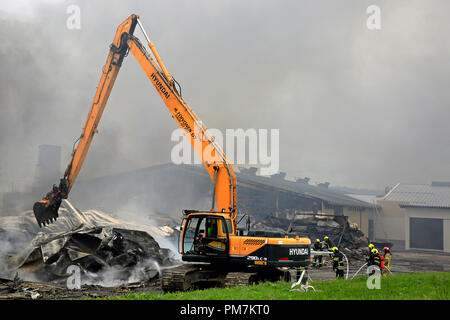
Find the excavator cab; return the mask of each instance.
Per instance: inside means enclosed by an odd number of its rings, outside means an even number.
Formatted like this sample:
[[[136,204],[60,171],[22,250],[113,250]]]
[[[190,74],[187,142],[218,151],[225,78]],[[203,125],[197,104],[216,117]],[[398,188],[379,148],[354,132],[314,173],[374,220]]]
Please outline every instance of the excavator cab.
[[[232,227],[231,220],[221,215],[208,213],[198,213],[188,215],[184,224],[182,238],[182,259],[185,261],[208,262],[227,259],[229,252],[229,239],[230,231]]]

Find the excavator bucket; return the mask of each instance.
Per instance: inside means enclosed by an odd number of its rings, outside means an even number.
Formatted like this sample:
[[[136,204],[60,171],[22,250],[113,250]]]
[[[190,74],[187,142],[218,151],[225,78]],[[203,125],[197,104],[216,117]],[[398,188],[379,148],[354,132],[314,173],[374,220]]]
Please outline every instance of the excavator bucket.
[[[58,215],[58,211],[62,201],[62,199],[67,198],[68,191],[67,184],[65,178],[60,180],[59,187],[54,184],[51,191],[47,193],[41,201],[34,203],[33,207],[33,211],[39,227],[47,225],[57,220]]]
[[[54,204],[50,204],[48,200],[47,201],[43,200],[44,201],[36,202],[33,206],[33,211],[36,219],[39,226],[40,227],[47,225],[55,221],[58,216],[58,213],[59,205]]]

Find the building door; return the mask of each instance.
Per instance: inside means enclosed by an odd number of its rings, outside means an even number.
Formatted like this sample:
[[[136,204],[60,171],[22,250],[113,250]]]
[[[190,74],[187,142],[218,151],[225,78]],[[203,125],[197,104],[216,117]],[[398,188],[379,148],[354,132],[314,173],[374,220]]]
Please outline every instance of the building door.
[[[443,250],[443,219],[421,218],[410,218],[410,248],[428,249]]]

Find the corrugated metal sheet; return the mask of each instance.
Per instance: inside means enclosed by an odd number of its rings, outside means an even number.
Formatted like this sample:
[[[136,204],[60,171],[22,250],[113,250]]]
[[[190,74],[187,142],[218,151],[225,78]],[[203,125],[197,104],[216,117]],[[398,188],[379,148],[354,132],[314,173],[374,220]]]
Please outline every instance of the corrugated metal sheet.
[[[450,208],[450,187],[441,186],[423,185],[397,184],[382,200],[399,202],[402,205],[408,206],[423,207]]]
[[[345,194],[348,196],[359,200],[362,201],[366,202],[372,205],[372,206],[376,205],[377,198],[378,199],[380,199],[376,196],[374,195],[368,195],[350,194]]]

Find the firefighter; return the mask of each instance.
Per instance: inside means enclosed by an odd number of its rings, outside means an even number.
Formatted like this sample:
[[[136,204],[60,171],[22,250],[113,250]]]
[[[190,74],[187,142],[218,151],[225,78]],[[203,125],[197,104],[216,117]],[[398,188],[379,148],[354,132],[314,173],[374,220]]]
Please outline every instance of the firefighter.
[[[373,259],[373,265],[375,265],[381,268],[381,256],[376,248],[375,247],[372,251]]]
[[[383,275],[387,275],[389,272],[391,268],[391,259],[392,255],[390,251],[389,247],[385,247],[383,248],[384,254],[384,262]]]
[[[368,266],[377,266],[380,270],[381,272],[382,263],[381,256],[376,248],[375,248],[371,250],[371,255],[368,264]],[[373,275],[375,272],[375,270],[374,270],[368,275]]]
[[[315,267],[317,266],[317,262],[318,262],[318,266],[319,268],[322,267],[322,262],[323,258],[322,255],[316,255],[315,254],[314,259],[312,266]],[[313,250],[316,251],[323,251],[323,245],[320,240],[321,239],[316,239],[316,240],[313,246]]]
[[[373,260],[372,257],[372,250],[375,248],[373,244],[369,244],[368,247],[368,252],[366,257],[366,261],[369,267],[371,261]]]
[[[327,251],[332,251],[333,245],[331,241],[328,236],[325,236],[323,241],[324,243],[324,245]]]
[[[324,251],[332,251],[333,245],[331,241],[328,236],[325,236],[323,242],[323,247]],[[332,257],[332,254],[330,252],[329,256],[331,260]]]
[[[332,249],[333,255],[333,271],[337,272],[336,273],[336,278],[341,279],[343,279],[344,275],[344,267],[343,256],[342,254],[337,247],[333,247]]]

